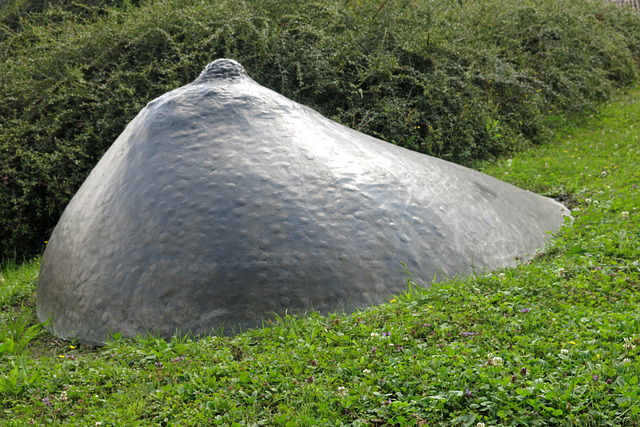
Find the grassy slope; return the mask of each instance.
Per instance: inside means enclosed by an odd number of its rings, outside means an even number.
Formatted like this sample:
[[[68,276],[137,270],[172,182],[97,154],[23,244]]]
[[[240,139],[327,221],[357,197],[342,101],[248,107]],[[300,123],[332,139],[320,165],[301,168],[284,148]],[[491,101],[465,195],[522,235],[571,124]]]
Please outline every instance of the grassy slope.
[[[210,338],[194,342],[176,339],[170,343],[150,338],[132,342],[121,340],[101,349],[63,342],[41,332],[26,349],[19,342],[33,316],[32,310],[38,259],[20,268],[4,268],[0,291],[2,335],[0,342],[0,425],[50,424],[79,425],[251,425],[476,425],[479,421],[488,425],[634,425],[640,421],[638,393],[640,334],[640,218],[636,207],[640,205],[640,89],[635,89],[579,128],[568,132],[550,145],[495,164],[478,165],[480,170],[534,191],[563,196],[573,204],[575,218],[531,264],[432,286],[429,290],[413,290],[385,305],[351,315],[311,316],[303,320],[287,318],[275,324],[231,338]]]

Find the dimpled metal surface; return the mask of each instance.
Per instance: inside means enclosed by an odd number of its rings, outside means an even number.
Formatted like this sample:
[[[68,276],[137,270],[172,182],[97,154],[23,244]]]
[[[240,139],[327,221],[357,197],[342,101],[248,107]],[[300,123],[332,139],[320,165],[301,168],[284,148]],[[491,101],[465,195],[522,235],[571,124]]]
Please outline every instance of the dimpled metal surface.
[[[40,320],[51,319],[50,327],[57,336],[100,345],[117,331],[128,337],[150,332],[168,338],[178,331],[199,335],[223,328],[226,333],[256,326],[273,313],[333,312],[382,303],[406,287],[403,261],[417,283],[429,283],[436,274],[464,275],[481,268],[493,269],[515,264],[515,257],[533,254],[563,222],[566,209],[554,201],[457,165],[401,148],[342,126],[252,81],[237,62],[225,58],[210,63],[197,80],[149,103],[114,142],[65,210],[44,252],[37,290],[37,310]]]

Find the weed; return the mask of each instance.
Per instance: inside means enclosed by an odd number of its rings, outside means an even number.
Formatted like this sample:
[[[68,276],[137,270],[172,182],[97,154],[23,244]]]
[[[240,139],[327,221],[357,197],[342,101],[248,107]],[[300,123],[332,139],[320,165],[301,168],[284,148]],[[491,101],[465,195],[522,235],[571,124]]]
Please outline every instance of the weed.
[[[30,326],[33,316],[31,308],[22,307],[17,316],[11,318],[11,321],[6,324],[0,332],[0,357],[7,355],[20,355],[26,353],[30,343],[43,329],[43,325],[39,323]]]

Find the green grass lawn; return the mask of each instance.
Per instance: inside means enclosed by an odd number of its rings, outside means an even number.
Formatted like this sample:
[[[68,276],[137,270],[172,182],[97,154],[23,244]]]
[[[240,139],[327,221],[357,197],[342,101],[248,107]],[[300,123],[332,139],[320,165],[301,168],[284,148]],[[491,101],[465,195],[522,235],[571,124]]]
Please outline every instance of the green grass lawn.
[[[481,273],[470,279],[452,279],[426,287],[408,282],[407,292],[384,305],[349,315],[288,317],[232,338],[212,337],[195,342],[176,338],[168,342],[146,336],[134,341],[119,339],[101,349],[59,340],[35,325],[34,295],[40,259],[17,266],[3,266],[0,287],[0,425],[162,426],[245,425],[293,426],[316,425],[400,426],[609,425],[631,426],[640,423],[640,406],[638,396],[640,333],[640,145],[640,88],[636,88],[603,108],[602,114],[588,118],[585,125],[568,130],[547,146],[477,168],[529,190],[560,198],[571,207],[574,217],[531,262],[512,269]]]

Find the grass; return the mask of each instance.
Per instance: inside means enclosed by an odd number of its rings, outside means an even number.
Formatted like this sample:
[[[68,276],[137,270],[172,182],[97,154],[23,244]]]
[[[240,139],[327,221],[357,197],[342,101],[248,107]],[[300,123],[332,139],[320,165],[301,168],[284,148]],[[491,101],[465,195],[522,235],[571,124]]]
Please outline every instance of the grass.
[[[28,295],[34,291],[40,265],[40,258],[35,258],[32,260],[25,260],[20,267],[16,267],[16,263],[8,261],[0,264],[0,307],[7,307],[28,297]]]
[[[638,397],[640,334],[640,175],[640,88],[635,88],[544,147],[496,162],[477,165],[478,169],[525,188],[565,200],[572,208],[574,217],[531,262],[515,268],[483,273],[469,279],[453,278],[425,288],[408,280],[407,291],[387,304],[347,315],[288,317],[232,338],[214,336],[195,342],[178,337],[169,342],[146,336],[131,341],[118,338],[101,349],[59,340],[36,326],[33,308],[38,259],[19,266],[3,266],[0,291],[2,339],[0,346],[0,424],[10,426],[37,425],[127,426],[144,425],[265,425],[288,426],[321,425],[390,426],[637,425],[640,421]]]

